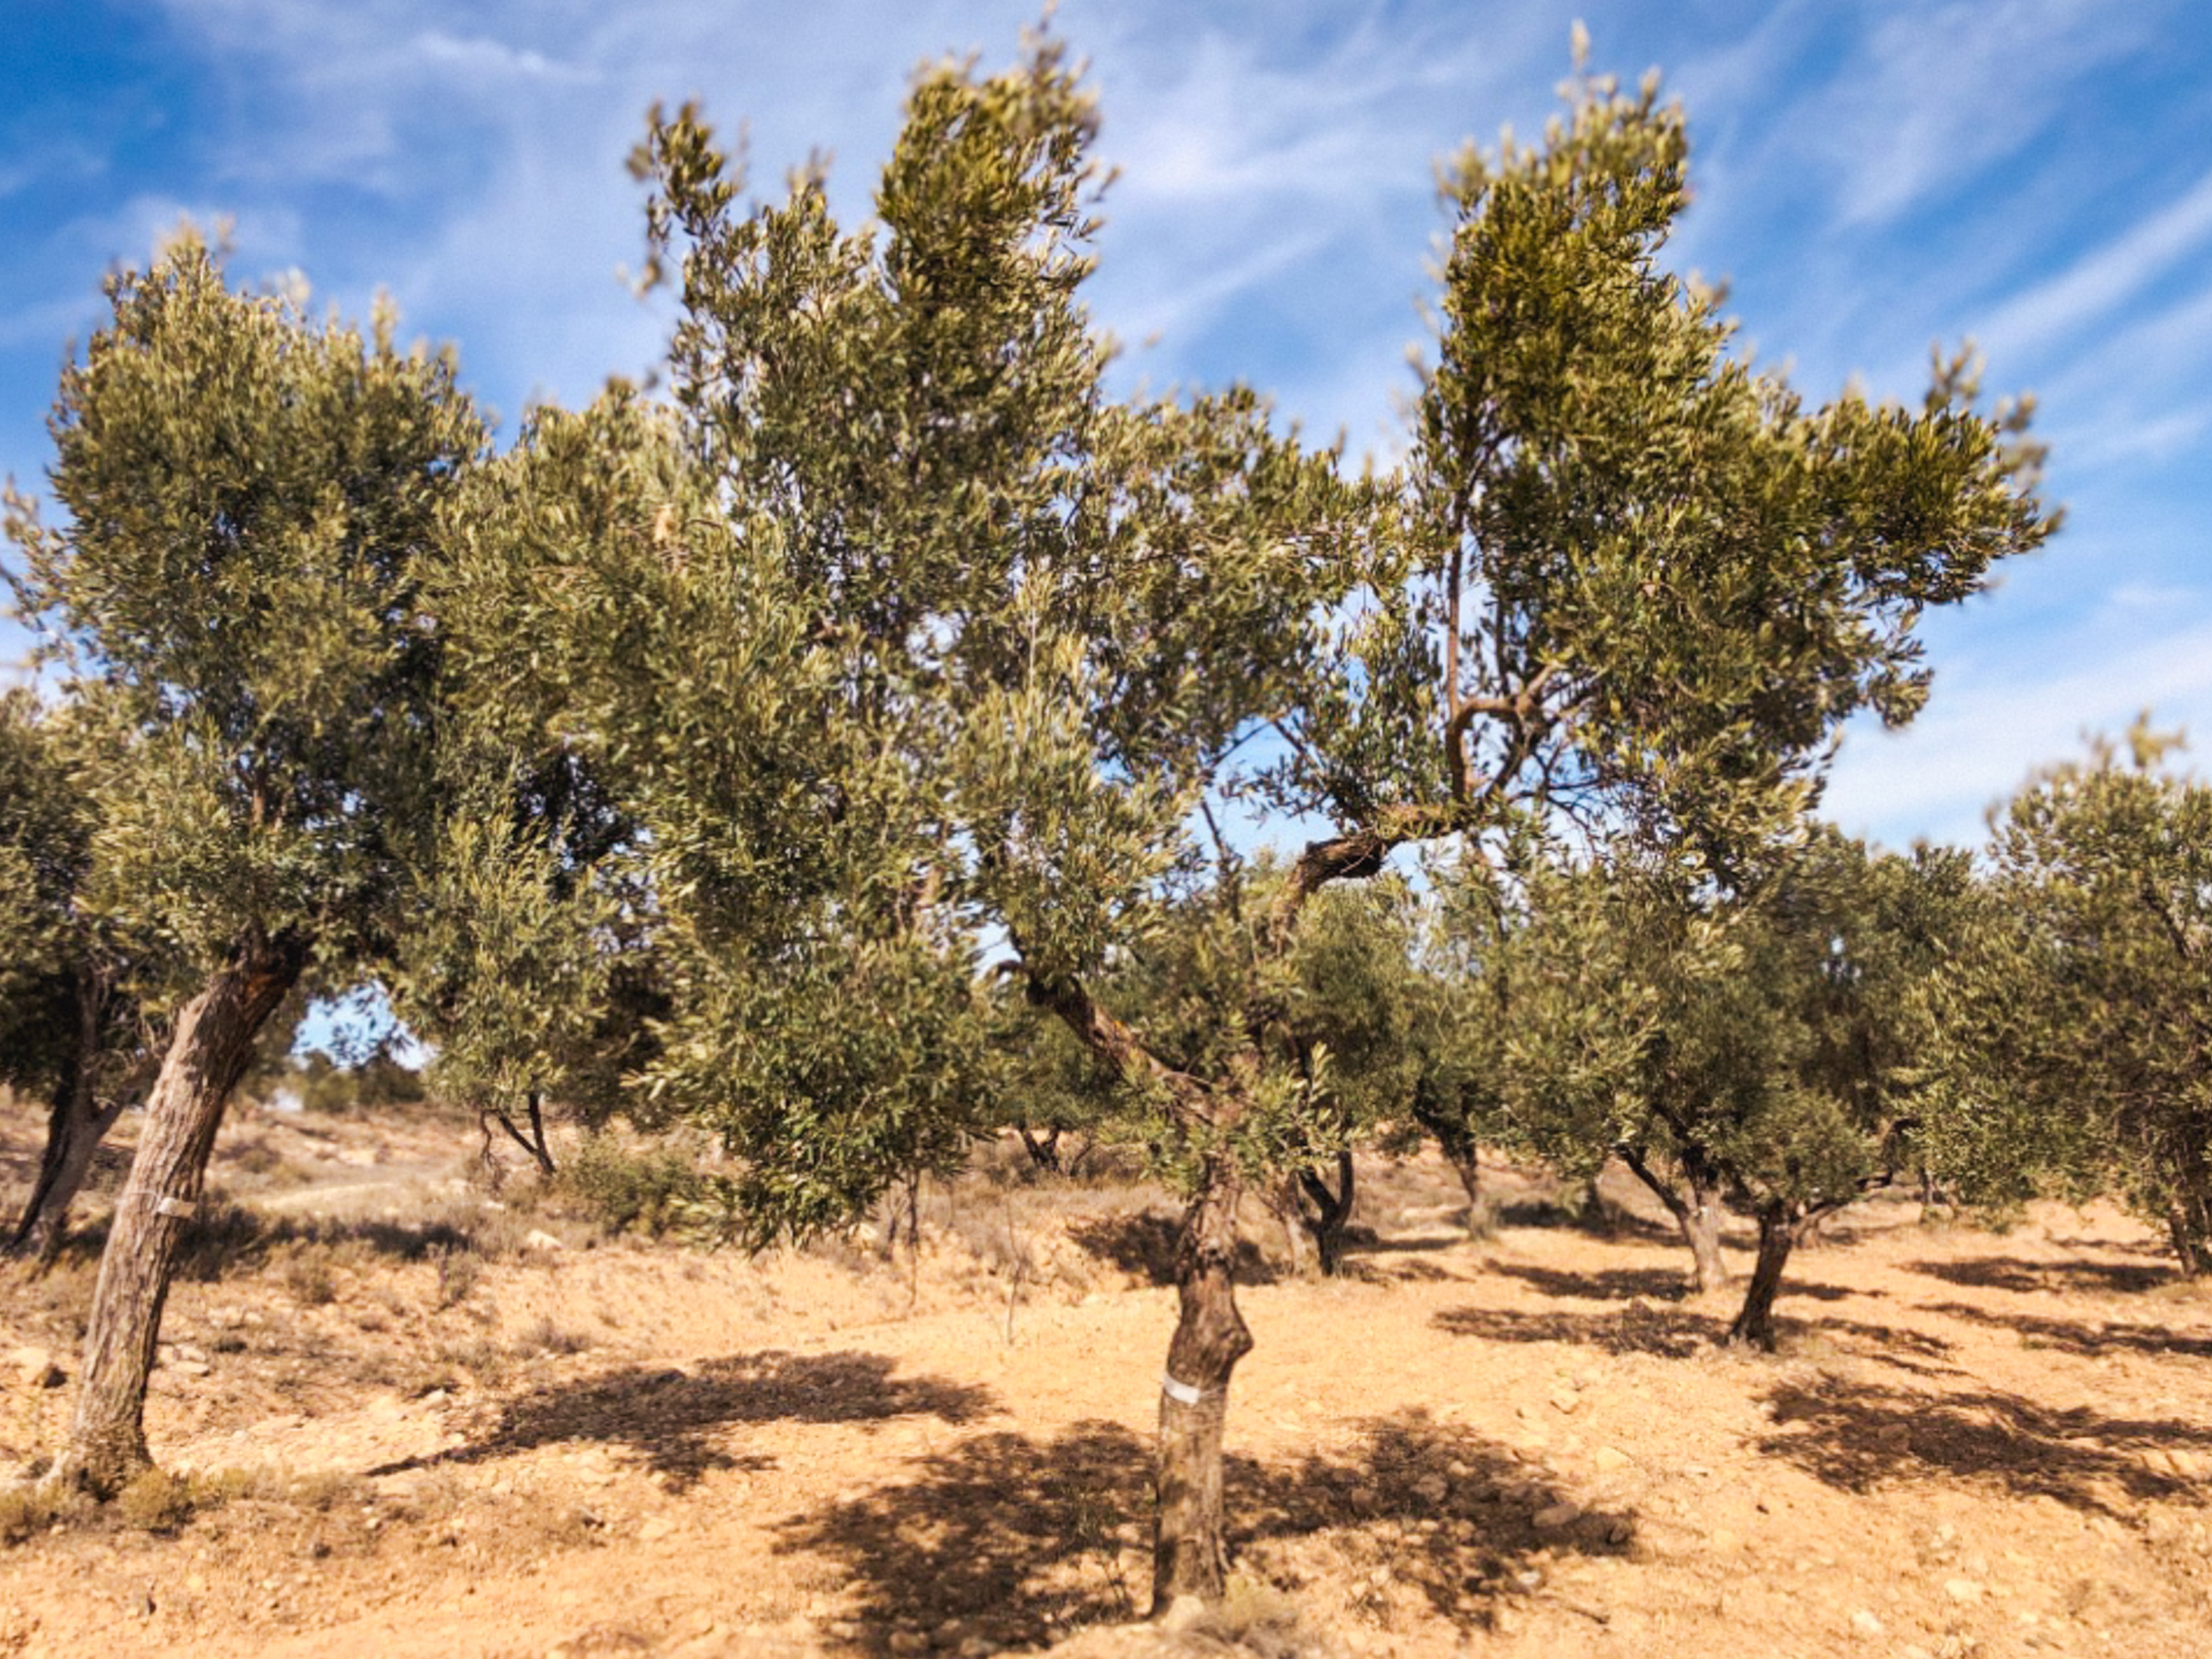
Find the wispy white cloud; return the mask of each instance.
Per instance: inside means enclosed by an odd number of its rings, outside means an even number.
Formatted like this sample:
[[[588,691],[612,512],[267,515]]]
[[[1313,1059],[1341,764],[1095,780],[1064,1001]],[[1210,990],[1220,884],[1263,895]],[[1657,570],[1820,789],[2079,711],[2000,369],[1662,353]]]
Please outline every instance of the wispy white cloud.
[[[1942,673],[1928,709],[1903,733],[1887,733],[1873,725],[1854,729],[1847,738],[1824,804],[1826,813],[1848,830],[1900,844],[1920,834],[1962,845],[1978,840],[1987,810],[2011,795],[2034,769],[2078,752],[2084,732],[2122,731],[2145,707],[2170,720],[2212,709],[2212,622],[2199,621],[2145,636],[2094,624],[2041,643],[2041,648],[1954,664]],[[2078,665],[2054,673],[2052,664]]]
[[[2209,172],[2178,199],[2086,255],[2057,276],[2040,282],[2001,306],[1983,326],[1980,337],[1994,352],[2017,351],[2021,356],[2068,340],[2148,288],[2212,238],[2212,172]]]
[[[1948,4],[1901,3],[1874,7],[1876,20],[1808,113],[1807,140],[1838,179],[1845,222],[1886,222],[1959,185],[2034,141],[2062,109],[2072,88],[2107,63],[2155,44],[2168,6],[2145,3],[2121,9],[2099,0],[1955,0]]]

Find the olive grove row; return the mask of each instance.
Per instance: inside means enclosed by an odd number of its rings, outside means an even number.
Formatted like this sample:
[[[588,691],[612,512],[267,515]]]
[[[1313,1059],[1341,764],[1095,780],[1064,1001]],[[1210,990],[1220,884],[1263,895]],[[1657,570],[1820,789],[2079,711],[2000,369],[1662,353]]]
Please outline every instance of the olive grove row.
[[[694,110],[655,116],[633,163],[648,188],[649,277],[681,293],[660,396],[616,383],[586,409],[541,408],[495,452],[453,360],[237,287],[195,239],[110,282],[112,317],[61,381],[48,509],[10,497],[18,609],[46,642],[46,690],[0,705],[0,1071],[54,1103],[47,1164],[15,1243],[50,1249],[94,1145],[128,1104],[147,1115],[96,1287],[70,1443],[52,1478],[110,1492],[149,1460],[142,1412],[165,1291],[227,1100],[286,999],[375,983],[435,1051],[443,1088],[522,1120],[545,1102],[711,1130],[729,1153],[707,1220],[753,1246],[845,1224],[912,1171],[955,1167],[979,1133],[1109,1120],[1188,1195],[1161,1411],[1155,1597],[1221,1592],[1223,1412],[1248,1334],[1231,1274],[1242,1196],[1308,1191],[1328,1231],[1337,1156],[1380,1137],[1425,1132],[1470,1170],[1476,1143],[1506,1145],[1579,1172],[1618,1156],[1662,1197],[1711,1279],[1722,1205],[1756,1217],[1761,1249],[1738,1334],[1764,1342],[1788,1249],[1819,1215],[1906,1173],[1987,1198],[2122,1187],[2202,1263],[2204,792],[2104,755],[2022,794],[1986,859],[1871,854],[1812,817],[1840,726],[1860,711],[1909,721],[1929,691],[1915,626],[2049,535],[2023,404],[1982,409],[1968,358],[1942,359],[1917,406],[1801,396],[1734,352],[1718,301],[1663,263],[1686,189],[1684,121],[1657,94],[1579,74],[1542,144],[1463,152],[1447,167],[1435,337],[1401,465],[1355,473],[1246,390],[1120,398],[1081,297],[1100,223],[1093,99],[1049,39],[1001,72],[925,68],[864,228],[840,227],[813,173],[760,204]]]

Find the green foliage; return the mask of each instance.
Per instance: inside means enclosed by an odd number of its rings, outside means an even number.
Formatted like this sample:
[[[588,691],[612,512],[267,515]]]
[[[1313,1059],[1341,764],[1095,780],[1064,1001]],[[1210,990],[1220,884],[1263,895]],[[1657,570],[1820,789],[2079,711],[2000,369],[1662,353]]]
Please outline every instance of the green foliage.
[[[1395,842],[1492,824],[1516,801],[1643,823],[1656,842],[1686,837],[1720,865],[1801,809],[1842,721],[1864,706],[1899,724],[1917,711],[1927,687],[1914,629],[1923,611],[1978,592],[1995,562],[2037,547],[2052,526],[2033,495],[2039,452],[2024,441],[2026,404],[1976,414],[1974,378],[1964,361],[1942,363],[1920,410],[1870,406],[1852,393],[1810,410],[1785,381],[1734,357],[1717,298],[1666,271],[1658,257],[1686,197],[1686,140],[1680,111],[1658,104],[1655,78],[1632,96],[1605,79],[1583,79],[1541,147],[1462,155],[1444,179],[1453,230],[1443,264],[1437,360],[1426,377],[1397,531],[1362,603],[1336,620],[1345,663],[1290,713],[1290,754],[1266,779],[1274,798]]]
[[[2005,1203],[2047,1189],[2080,1197],[2117,1189],[2148,1220],[2167,1229],[2182,1262],[2192,1273],[2212,1267],[2212,787],[2160,768],[2166,741],[2137,726],[2125,762],[2108,742],[2095,744],[2087,761],[2056,766],[2031,781],[1993,825],[1990,884],[1971,933],[1930,997],[1932,1029],[1942,1036],[1943,1109],[1931,1122],[1930,1164],[1971,1200]]]
[[[1577,902],[1604,918],[1606,979],[1584,981],[1570,1054],[1605,1053],[1605,1091],[1552,1086],[1539,1070],[1521,1094],[1533,1143],[1559,1160],[1585,1169],[1614,1149],[1655,1170],[1694,1175],[1747,1209],[1795,1221],[1845,1205],[1905,1166],[1923,1115],[1920,1065],[1928,1039],[1921,993],[1957,939],[1971,893],[1970,862],[1962,853],[1923,848],[1908,856],[1877,853],[1820,825],[1751,888],[1728,890],[1650,855],[1587,869]],[[1586,1033],[1609,1025],[1635,1042],[1600,1050]]]
[[[657,1237],[677,1228],[696,1224],[712,1203],[709,1186],[692,1159],[676,1148],[628,1149],[611,1136],[595,1135],[586,1137],[558,1176],[561,1190],[574,1198],[594,1220],[613,1234],[634,1230]],[[447,1273],[441,1262],[441,1283],[442,1297]]]
[[[107,284],[113,318],[64,375],[51,427],[57,453],[50,479],[68,523],[48,527],[21,501],[11,501],[8,528],[26,556],[21,596],[104,728],[88,745],[88,789],[100,811],[92,907],[174,945],[184,980],[228,956],[241,937],[310,939],[334,963],[383,947],[395,916],[406,829],[425,820],[434,724],[429,693],[441,642],[421,605],[422,565],[436,544],[438,501],[484,446],[483,429],[455,388],[450,359],[394,352],[386,314],[370,341],[340,324],[313,325],[290,300],[234,293],[206,246],[187,234],[147,272],[123,271]]]

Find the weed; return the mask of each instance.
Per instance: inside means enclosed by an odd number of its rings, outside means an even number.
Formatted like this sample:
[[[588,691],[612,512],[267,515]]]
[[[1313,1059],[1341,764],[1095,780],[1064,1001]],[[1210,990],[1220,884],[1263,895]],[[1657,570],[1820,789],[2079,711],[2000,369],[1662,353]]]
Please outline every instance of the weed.
[[[337,1284],[327,1248],[311,1245],[300,1249],[285,1264],[283,1275],[286,1288],[305,1306],[327,1305],[337,1298]]]
[[[436,1273],[435,1306],[441,1310],[465,1302],[480,1282],[483,1266],[483,1257],[473,1249],[465,1246],[435,1248],[431,1254]]]
[[[566,1355],[583,1352],[591,1346],[590,1338],[558,1325],[549,1315],[541,1317],[520,1334],[517,1345],[521,1352]]]
[[[52,1490],[36,1481],[26,1481],[0,1489],[0,1546],[17,1546],[56,1526],[81,1522],[97,1510],[91,1499],[76,1492]]]
[[[635,1230],[657,1237],[678,1225],[704,1196],[704,1183],[690,1158],[674,1148],[629,1152],[608,1135],[590,1136],[580,1145],[560,1175],[557,1185],[610,1234]]]

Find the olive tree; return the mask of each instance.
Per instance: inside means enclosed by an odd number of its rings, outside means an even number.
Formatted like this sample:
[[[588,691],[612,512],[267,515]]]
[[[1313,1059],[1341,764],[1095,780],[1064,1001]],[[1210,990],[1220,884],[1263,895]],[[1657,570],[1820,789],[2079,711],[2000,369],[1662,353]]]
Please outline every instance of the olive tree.
[[[1683,125],[1656,96],[1586,80],[1544,147],[1462,157],[1450,172],[1440,338],[1404,473],[1358,480],[1279,427],[1251,392],[1118,402],[1103,386],[1109,351],[1079,302],[1094,236],[1093,101],[1049,41],[1002,75],[942,65],[919,76],[867,228],[841,229],[814,172],[758,208],[694,112],[657,120],[644,150],[657,273],[682,284],[665,413],[619,389],[580,416],[547,411],[514,458],[489,473],[456,605],[488,696],[535,687],[545,728],[613,769],[641,823],[668,963],[671,1012],[642,1087],[720,1130],[732,1152],[732,1224],[754,1239],[844,1216],[913,1161],[957,1153],[993,1081],[978,1054],[978,967],[1055,1019],[1149,1117],[1153,1143],[1188,1190],[1161,1416],[1155,1602],[1219,1594],[1224,1572],[1222,1431],[1231,1375],[1251,1344],[1231,1277],[1242,1193],[1312,1158],[1311,1115],[1335,1109],[1296,1037],[1297,955],[1324,889],[1377,874],[1399,847],[1489,839],[1531,816],[1626,820],[1722,847],[1796,808],[1838,722],[1862,707],[1906,719],[1923,690],[1914,623],[2044,535],[2018,410],[1976,414],[1970,377],[1951,364],[1917,410],[1842,398],[1816,410],[1729,354],[1727,324],[1658,259],[1685,193]],[[1212,858],[1202,808],[1232,794],[1282,823],[1328,826],[1269,883],[1216,892],[1170,995],[1120,1002],[1116,977],[1171,932]]]
[[[2212,1273],[2212,787],[2161,764],[2173,741],[2137,726],[2125,750],[2100,739],[2086,760],[2056,765],[2031,780],[1992,823],[1988,890],[1965,942],[1934,988],[1932,1024],[1942,1038],[1942,1110],[1930,1115],[1929,1158],[1932,1170],[1970,1200],[2005,1203],[2048,1190],[2077,1199],[2114,1191],[2166,1235],[2185,1273]]]
[[[84,745],[101,739],[80,705],[47,708],[27,690],[0,694],[0,934],[9,941],[0,968],[0,1081],[47,1102],[47,1129],[37,1175],[20,1216],[0,1249],[40,1267],[52,1264],[66,1242],[70,1213],[106,1134],[150,1084],[160,1031],[137,994],[137,982],[158,969],[155,942],[128,934],[94,913],[88,903],[98,813],[81,764]]]
[[[55,1477],[112,1492],[148,1462],[142,1411],[163,1303],[180,1237],[195,1209],[222,1112],[264,1024],[306,975],[339,988],[387,950],[404,902],[410,827],[428,821],[439,632],[421,607],[422,568],[436,547],[438,504],[485,443],[447,356],[395,350],[386,315],[368,337],[341,322],[312,322],[292,300],[233,291],[210,251],[187,235],[148,270],[110,278],[111,319],[64,375],[52,419],[51,488],[67,520],[53,526],[18,510],[9,525],[25,556],[24,594],[76,681],[104,701],[118,731],[88,758],[86,785],[98,815],[91,908],[166,940],[177,965],[153,993],[171,1018],[136,1162],[120,1199],[94,1295],[75,1418]]]

